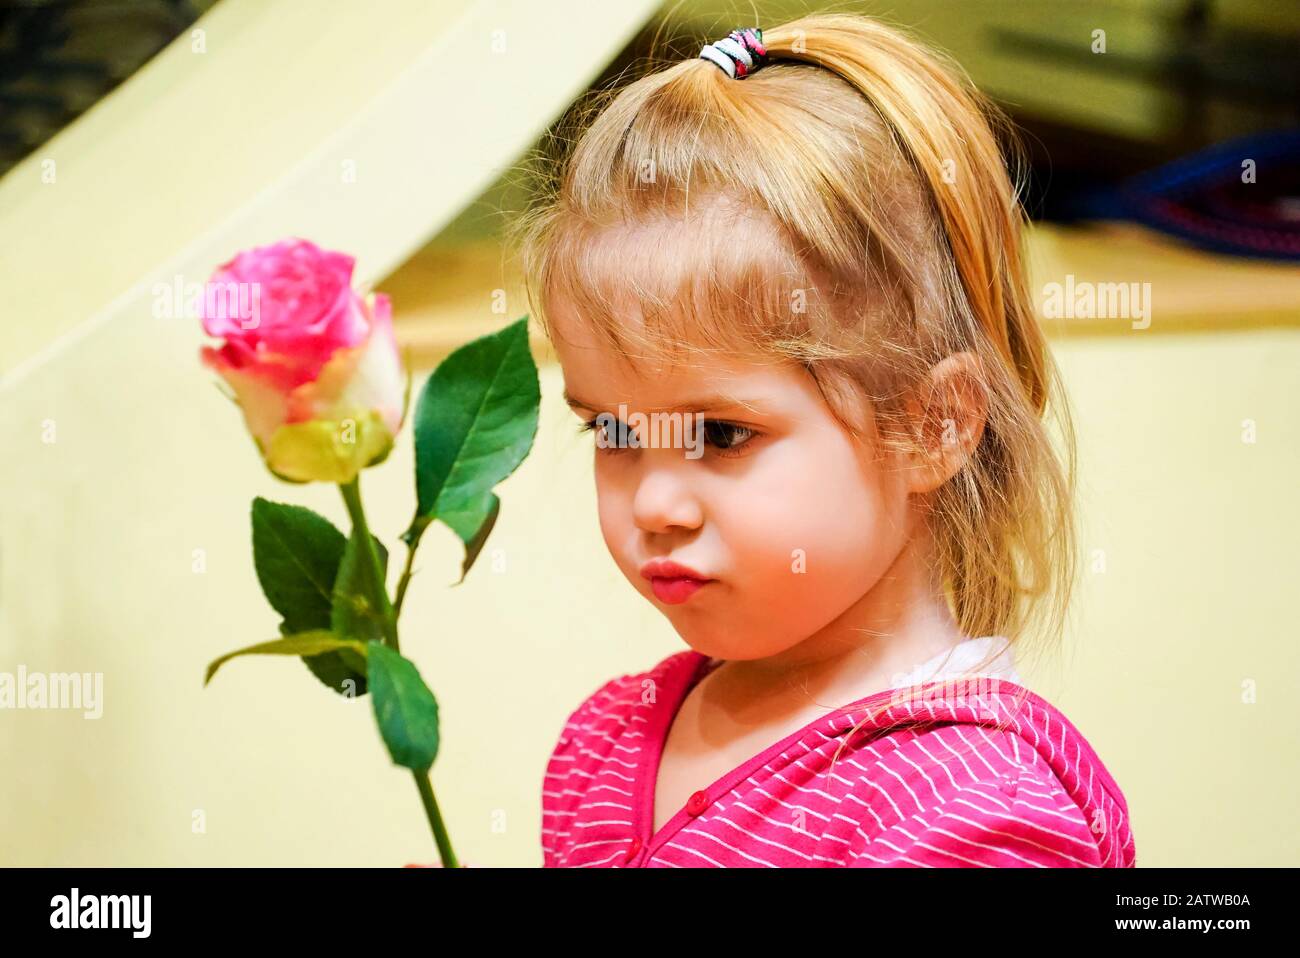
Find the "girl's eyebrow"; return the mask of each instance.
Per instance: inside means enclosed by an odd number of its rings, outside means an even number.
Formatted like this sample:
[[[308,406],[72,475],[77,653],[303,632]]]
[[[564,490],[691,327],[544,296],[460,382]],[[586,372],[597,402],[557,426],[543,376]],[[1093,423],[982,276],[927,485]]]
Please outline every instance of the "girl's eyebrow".
[[[668,413],[683,412],[708,412],[721,410],[742,409],[753,412],[761,412],[761,407],[752,400],[746,400],[723,396],[709,396],[697,399],[689,400],[671,407],[655,411]],[[564,397],[569,407],[597,410],[605,407],[571,396],[567,389],[564,392]]]

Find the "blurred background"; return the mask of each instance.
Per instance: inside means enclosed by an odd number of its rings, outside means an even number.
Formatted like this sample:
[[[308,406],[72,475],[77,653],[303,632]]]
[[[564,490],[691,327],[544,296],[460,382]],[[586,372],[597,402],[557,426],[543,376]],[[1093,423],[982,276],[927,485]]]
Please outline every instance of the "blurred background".
[[[236,251],[295,235],[357,256],[357,281],[392,296],[399,340],[414,361],[415,389],[449,351],[528,312],[500,228],[527,201],[520,165],[583,92],[638,75],[654,36],[677,58],[741,25],[771,26],[826,5],[781,3],[374,0],[0,0],[0,614],[0,671],[102,672],[103,717],[63,711],[0,711],[0,865],[397,865],[436,858],[409,776],[389,763],[366,702],[331,695],[294,659],[239,660],[203,689],[203,667],[218,654],[277,634],[252,566],[248,506],[254,495],[311,507],[347,527],[337,489],[286,485],[265,472],[237,416],[196,358],[204,337],[196,319],[167,309],[169,287],[202,282]],[[1063,709],[1096,748],[1128,797],[1140,866],[1299,865],[1300,637],[1293,605],[1300,431],[1300,6],[1294,0],[894,1],[839,3],[833,8],[878,14],[950,53],[1016,120],[1029,155],[1030,278],[1077,417],[1084,572],[1066,645],[1024,669],[1029,685]],[[478,866],[538,866],[542,770],[567,715],[607,678],[647,668],[683,646],[669,625],[624,582],[603,547],[595,514],[589,438],[577,435],[547,343],[534,339],[544,399],[532,456],[498,490],[504,505],[485,555],[459,587],[461,543],[440,524],[426,534],[402,620],[403,646],[439,697],[444,736],[432,779],[459,855]],[[394,549],[414,506],[410,431],[387,463],[362,475],[371,528]],[[1048,302],[1053,283],[1150,283],[1150,321],[1060,315]]]

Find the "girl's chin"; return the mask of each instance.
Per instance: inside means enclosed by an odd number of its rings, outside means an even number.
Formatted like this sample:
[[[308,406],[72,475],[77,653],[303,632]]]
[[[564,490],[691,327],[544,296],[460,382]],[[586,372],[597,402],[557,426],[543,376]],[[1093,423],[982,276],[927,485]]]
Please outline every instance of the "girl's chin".
[[[747,630],[732,623],[722,622],[715,625],[712,621],[706,625],[696,622],[674,622],[674,627],[680,639],[690,648],[701,655],[720,660],[745,660],[755,658],[754,647]]]

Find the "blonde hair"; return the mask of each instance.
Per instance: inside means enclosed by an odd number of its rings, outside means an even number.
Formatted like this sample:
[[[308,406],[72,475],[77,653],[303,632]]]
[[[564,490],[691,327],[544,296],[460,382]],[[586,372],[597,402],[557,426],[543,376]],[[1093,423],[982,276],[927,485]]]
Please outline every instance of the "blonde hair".
[[[852,435],[864,437],[863,400],[870,402],[881,442],[903,451],[917,440],[903,399],[944,356],[967,350],[981,360],[988,416],[978,446],[956,475],[926,497],[937,579],[963,635],[1059,638],[1075,574],[1074,518],[1075,438],[1064,396],[1051,404],[1060,417],[1068,463],[1059,460],[1042,421],[1059,378],[1033,309],[1020,251],[1025,214],[999,148],[999,132],[1018,160],[1009,122],[954,65],[897,29],[860,15],[827,12],[762,30],[770,62],[741,81],[701,58],[678,61],[616,89],[598,90],[579,103],[539,151],[543,179],[534,204],[511,225],[533,315],[554,341],[548,308],[557,294],[573,305],[572,313],[631,364],[639,357],[738,352],[800,362],[814,376],[831,410]],[[626,305],[639,307],[643,322],[628,324]]]

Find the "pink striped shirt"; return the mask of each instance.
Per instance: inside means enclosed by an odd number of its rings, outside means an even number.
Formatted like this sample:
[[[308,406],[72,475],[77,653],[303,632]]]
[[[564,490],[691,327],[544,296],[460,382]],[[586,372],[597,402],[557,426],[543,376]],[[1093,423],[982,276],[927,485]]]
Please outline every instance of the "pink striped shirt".
[[[904,696],[895,689],[882,691],[815,720],[701,789],[656,833],[651,834],[658,765],[667,733],[686,694],[718,663],[690,649],[671,655],[649,671],[611,679],[585,700],[567,721],[547,766],[543,785],[541,834],[545,867],[1134,867],[1135,849],[1124,795],[1088,742],[1061,712],[1031,691],[1001,677],[970,678],[960,686],[938,677],[923,685],[931,694]],[[866,710],[893,701],[887,710],[870,721],[845,744],[846,733],[866,716]]]

